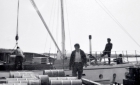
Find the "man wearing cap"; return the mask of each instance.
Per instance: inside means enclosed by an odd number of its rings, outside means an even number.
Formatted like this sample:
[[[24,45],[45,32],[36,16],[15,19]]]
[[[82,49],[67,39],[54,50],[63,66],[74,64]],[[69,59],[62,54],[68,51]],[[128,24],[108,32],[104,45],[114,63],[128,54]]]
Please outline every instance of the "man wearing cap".
[[[101,58],[107,54],[108,56],[108,64],[110,64],[110,60],[111,50],[113,46],[112,42],[111,44],[111,39],[109,38],[107,38],[107,42],[108,42],[106,45],[102,55],[101,56],[100,61],[103,59]]]
[[[86,68],[87,63],[86,65],[87,61],[86,56],[83,50],[80,49],[80,45],[78,44],[76,44],[74,45],[75,49],[76,50],[72,51],[70,58],[69,67],[70,71],[72,68],[72,76],[77,76],[77,71],[78,73],[78,79],[81,79],[83,71],[83,66],[85,66]]]

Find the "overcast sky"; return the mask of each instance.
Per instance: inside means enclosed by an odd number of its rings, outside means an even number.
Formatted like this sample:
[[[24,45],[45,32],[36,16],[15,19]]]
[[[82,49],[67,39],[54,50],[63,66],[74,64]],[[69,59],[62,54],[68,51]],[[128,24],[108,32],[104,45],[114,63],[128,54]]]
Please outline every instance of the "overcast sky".
[[[118,51],[120,52],[125,50],[132,51],[134,54],[134,50],[140,51],[140,47],[133,41],[135,40],[139,45],[140,43],[140,37],[139,39],[140,33],[140,0],[64,0],[64,11],[65,25],[66,49],[68,53],[75,49],[74,48],[73,46],[75,43],[79,43],[82,50],[83,50],[87,53],[89,53],[89,41],[88,36],[92,34],[92,51],[103,51],[107,42],[106,40],[107,38],[111,38],[111,42],[113,43],[113,47],[112,51]],[[29,0],[20,0],[19,17],[19,45],[23,51],[30,52],[36,52],[40,53],[47,52],[56,52],[56,48],[43,24]],[[0,0],[0,48],[4,48],[13,49],[15,45],[15,40],[17,20],[17,6],[18,0]],[[61,29],[60,0],[34,0],[37,5],[51,32],[57,43],[61,50]],[[115,18],[128,33],[132,36],[134,40],[131,39],[126,32],[124,32],[120,26],[111,18],[110,14],[111,13]],[[105,11],[109,10],[110,13],[106,13]],[[103,5],[106,9],[103,10]]]

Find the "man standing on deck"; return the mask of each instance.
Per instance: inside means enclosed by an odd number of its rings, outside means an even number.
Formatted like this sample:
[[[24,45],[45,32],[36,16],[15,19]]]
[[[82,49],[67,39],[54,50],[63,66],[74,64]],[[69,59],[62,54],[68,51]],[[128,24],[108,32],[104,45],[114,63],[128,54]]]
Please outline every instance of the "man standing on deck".
[[[70,58],[69,67],[70,71],[72,68],[72,76],[77,76],[77,71],[78,73],[78,79],[81,79],[83,71],[83,68],[84,64],[86,68],[87,63],[86,65],[87,61],[86,56],[83,50],[80,49],[80,45],[78,44],[76,44],[74,45],[75,49],[76,50],[72,51]]]
[[[15,68],[16,70],[19,69],[18,66],[18,64],[20,64],[20,68],[23,69],[22,62],[23,64],[23,56],[24,58],[23,52],[18,46],[15,52],[16,56],[15,61]]]
[[[107,54],[108,56],[108,64],[110,64],[110,60],[111,50],[113,46],[112,42],[111,44],[111,39],[109,38],[107,38],[107,42],[108,42],[106,45],[102,55],[101,54],[100,63],[101,61],[103,56]]]

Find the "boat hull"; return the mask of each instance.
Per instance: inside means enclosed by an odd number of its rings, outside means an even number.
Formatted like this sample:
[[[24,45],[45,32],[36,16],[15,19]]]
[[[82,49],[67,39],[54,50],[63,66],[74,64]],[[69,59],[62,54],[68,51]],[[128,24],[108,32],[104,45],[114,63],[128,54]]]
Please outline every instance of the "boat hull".
[[[116,65],[109,65],[95,66],[90,66],[86,68],[84,68],[83,75],[84,78],[97,82],[99,82],[105,84],[116,82],[121,83],[123,83],[123,79],[125,79],[125,74],[127,71],[126,67],[127,68],[133,66],[133,64],[120,64]],[[72,76],[71,71],[72,70],[65,70],[67,76]]]

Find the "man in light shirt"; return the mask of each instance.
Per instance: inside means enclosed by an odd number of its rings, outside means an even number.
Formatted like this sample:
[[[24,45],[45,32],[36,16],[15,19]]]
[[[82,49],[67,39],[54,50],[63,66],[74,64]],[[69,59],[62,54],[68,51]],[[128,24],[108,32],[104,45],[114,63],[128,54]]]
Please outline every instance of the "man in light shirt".
[[[78,44],[76,44],[74,45],[75,49],[76,50],[72,51],[69,64],[69,69],[71,70],[72,68],[72,76],[77,76],[77,71],[78,73],[78,79],[81,79],[83,71],[83,66],[85,65],[86,68],[87,62],[86,56],[84,52],[84,51],[80,49],[80,45]]]
[[[15,52],[16,56],[15,61],[15,69],[20,69],[16,66],[18,66],[18,64],[20,64],[20,68],[23,69],[22,62],[23,64],[23,56],[24,58],[23,52],[18,46]]]

